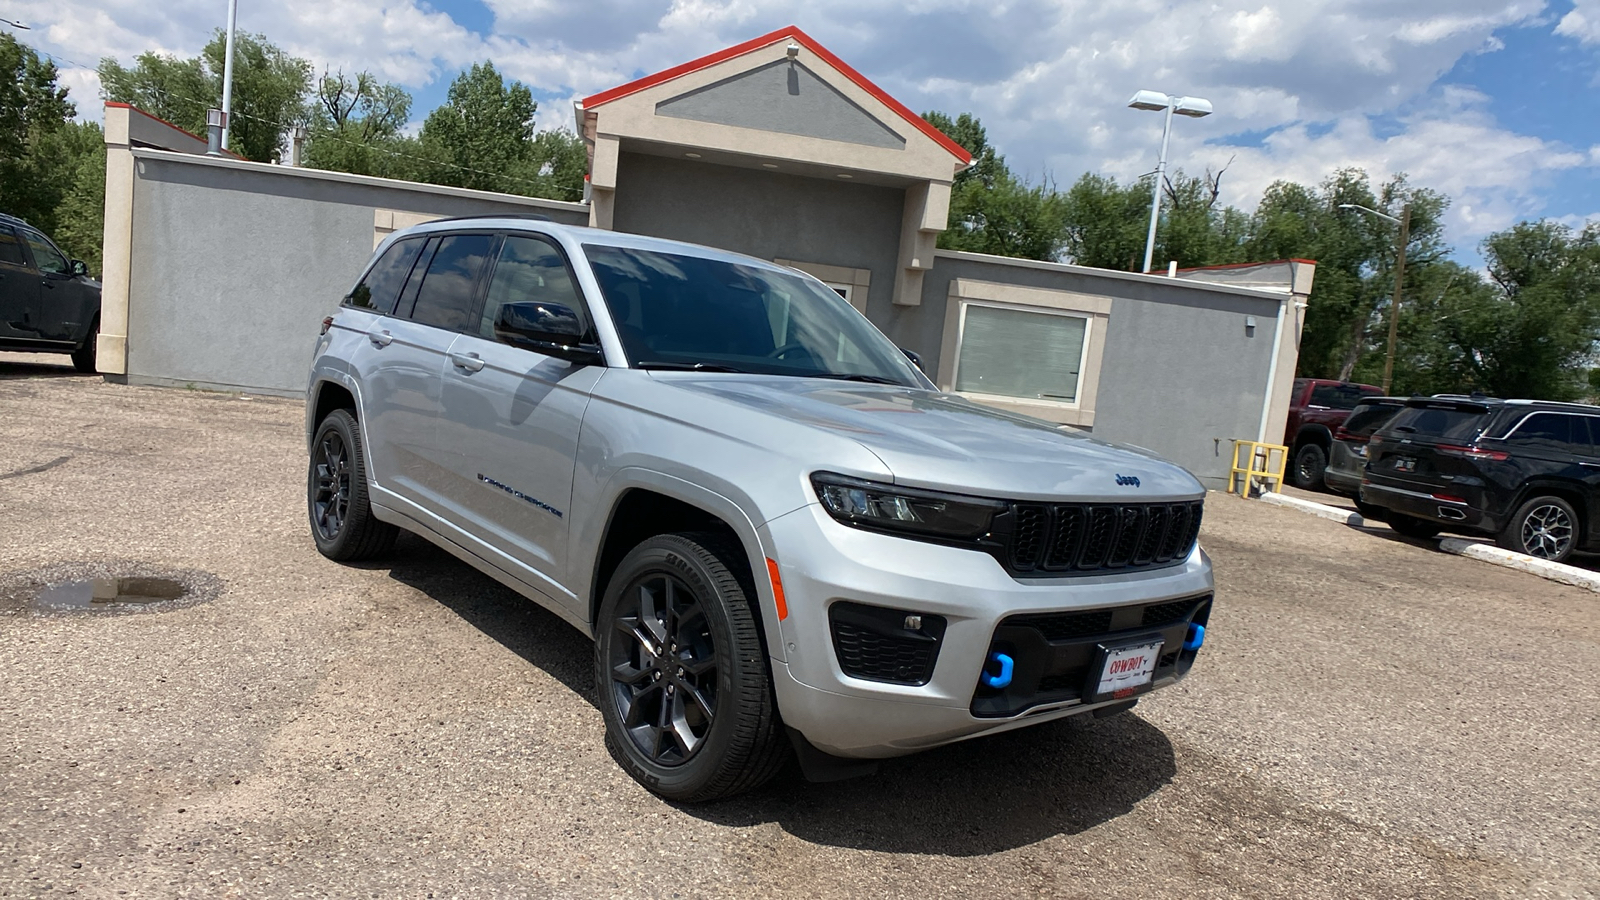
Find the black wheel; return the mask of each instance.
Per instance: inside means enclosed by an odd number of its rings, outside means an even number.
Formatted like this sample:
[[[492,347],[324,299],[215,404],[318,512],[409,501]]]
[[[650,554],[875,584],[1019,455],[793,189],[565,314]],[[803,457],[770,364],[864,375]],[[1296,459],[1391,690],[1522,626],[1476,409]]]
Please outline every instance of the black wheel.
[[[1327,454],[1318,444],[1306,443],[1296,450],[1290,474],[1290,481],[1296,487],[1309,490],[1321,490],[1324,486],[1324,474],[1327,467]]]
[[[71,353],[72,362],[77,371],[89,374],[97,373],[97,341],[99,333],[99,321],[97,317],[92,324],[90,331],[83,344]]]
[[[308,510],[312,534],[319,552],[328,558],[340,561],[353,561],[373,558],[390,551],[398,532],[398,528],[373,517],[368,498],[364,451],[357,422],[348,410],[332,411],[319,425],[312,443],[307,480]]]
[[[1579,517],[1573,506],[1559,497],[1541,496],[1532,499],[1523,504],[1510,519],[1497,540],[1503,548],[1556,562],[1564,561],[1571,555],[1579,536]]]
[[[673,801],[698,802],[725,798],[757,787],[773,776],[786,758],[788,744],[782,734],[756,612],[754,587],[734,574],[744,570],[741,548],[714,533],[666,534],[645,540],[625,557],[610,581],[596,624],[596,677],[609,752],[630,775],[653,792]]]
[[[1387,517],[1388,513],[1384,508],[1356,499],[1355,505],[1358,512],[1365,520],[1374,521],[1384,521]]]
[[[1386,520],[1391,529],[1407,537],[1422,540],[1430,539],[1438,535],[1441,529],[1438,524],[1422,519],[1396,513],[1389,513]]]

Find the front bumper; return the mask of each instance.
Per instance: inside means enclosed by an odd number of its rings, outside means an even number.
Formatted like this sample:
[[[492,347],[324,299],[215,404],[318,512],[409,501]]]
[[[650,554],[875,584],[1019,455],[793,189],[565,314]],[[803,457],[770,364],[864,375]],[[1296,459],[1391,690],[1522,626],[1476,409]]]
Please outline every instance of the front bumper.
[[[1022,581],[1012,577],[989,554],[863,531],[838,524],[816,503],[762,525],[764,545],[776,549],[789,615],[779,626],[785,660],[772,660],[776,695],[784,721],[820,750],[841,757],[874,758],[901,755],[941,744],[1085,712],[1126,700],[1086,703],[1080,698],[1045,691],[1001,707],[980,704],[979,680],[1003,619],[1019,615],[1105,609],[1203,598],[1213,587],[1210,564],[1198,547],[1179,565],[1125,573]],[[883,607],[946,620],[936,659],[924,684],[897,684],[850,676],[841,668],[830,627],[829,607],[841,602]],[[1156,632],[1119,620],[1108,634],[1076,634],[1051,665],[1067,665],[1084,643]],[[1190,652],[1182,665],[1158,667],[1153,687],[1159,689],[1180,679],[1194,658]],[[1181,640],[1182,628],[1161,630],[1163,641]]]

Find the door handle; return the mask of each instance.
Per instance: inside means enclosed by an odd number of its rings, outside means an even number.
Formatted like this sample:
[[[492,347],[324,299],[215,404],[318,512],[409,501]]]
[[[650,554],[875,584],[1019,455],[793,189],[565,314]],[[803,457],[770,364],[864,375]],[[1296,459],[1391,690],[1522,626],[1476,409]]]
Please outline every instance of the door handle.
[[[469,373],[478,372],[484,368],[485,363],[477,353],[470,352],[463,354],[451,352],[449,357],[453,365]]]
[[[393,341],[393,337],[388,330],[374,328],[367,333],[367,336],[374,346],[380,348],[388,346]]]

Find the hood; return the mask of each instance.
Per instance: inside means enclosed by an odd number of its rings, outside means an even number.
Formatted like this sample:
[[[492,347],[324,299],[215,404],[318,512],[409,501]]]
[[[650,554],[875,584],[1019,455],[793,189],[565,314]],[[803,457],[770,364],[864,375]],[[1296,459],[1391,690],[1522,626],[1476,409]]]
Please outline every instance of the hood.
[[[1011,499],[1065,499],[1112,502],[1188,499],[1204,496],[1204,487],[1187,471],[1144,450],[1111,444],[1046,422],[984,406],[957,395],[893,386],[774,376],[654,372],[655,377],[678,388],[853,439],[882,460],[899,484]]]

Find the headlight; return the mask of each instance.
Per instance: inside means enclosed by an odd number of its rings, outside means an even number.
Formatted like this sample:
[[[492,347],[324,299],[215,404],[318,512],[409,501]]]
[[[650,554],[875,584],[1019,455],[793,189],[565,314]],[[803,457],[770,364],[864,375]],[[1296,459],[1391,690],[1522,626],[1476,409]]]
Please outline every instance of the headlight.
[[[945,539],[975,539],[986,535],[995,516],[1007,508],[1004,502],[884,484],[828,473],[817,473],[812,476],[813,486],[825,509],[841,523],[857,527]]]

